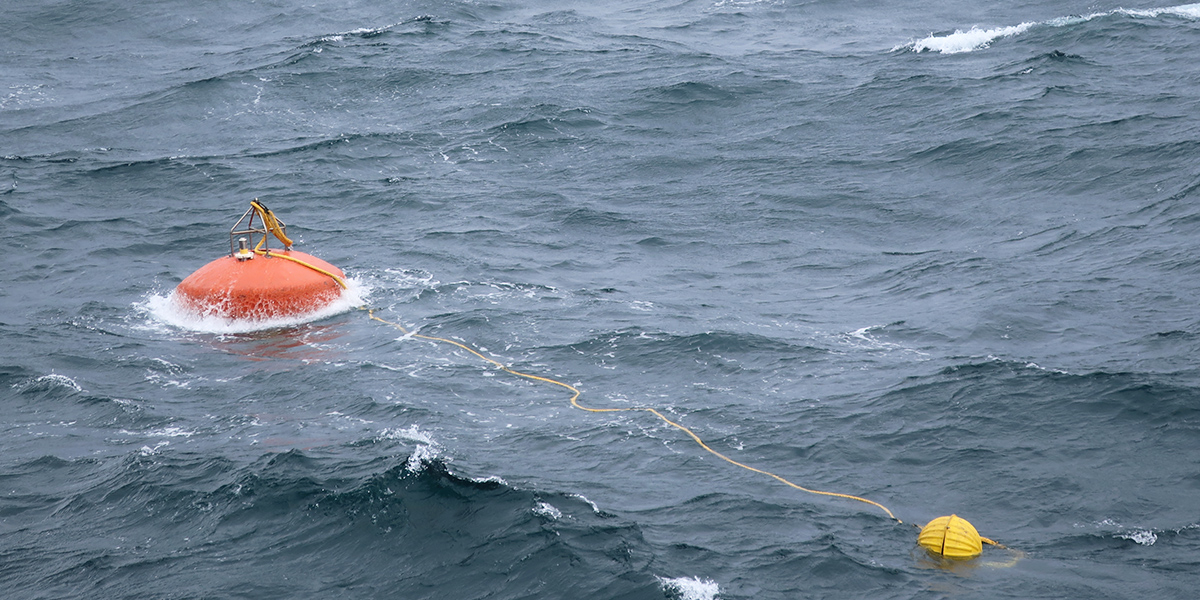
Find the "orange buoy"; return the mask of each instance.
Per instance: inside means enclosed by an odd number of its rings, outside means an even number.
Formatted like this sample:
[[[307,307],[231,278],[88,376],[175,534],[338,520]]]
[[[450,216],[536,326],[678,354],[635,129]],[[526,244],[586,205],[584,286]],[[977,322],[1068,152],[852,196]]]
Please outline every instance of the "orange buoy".
[[[291,241],[286,235],[286,226],[255,198],[250,208],[231,230],[231,254],[207,264],[183,280],[176,289],[175,300],[185,310],[202,317],[215,316],[239,320],[260,320],[304,315],[326,307],[338,299],[346,286],[343,272],[327,262],[302,252],[290,249]],[[265,248],[268,233],[279,239],[287,249],[277,250]],[[252,251],[246,241],[253,240],[255,235],[261,236],[258,244]],[[240,235],[250,236],[237,239],[238,249],[234,252],[234,238]],[[261,220],[261,226],[255,227],[255,216]],[[243,222],[247,223],[244,229],[239,229]]]
[[[183,280],[176,289],[176,297],[184,309],[202,316],[219,316],[232,319],[261,319],[294,316],[313,312],[327,306],[340,297],[342,289],[333,277],[288,259],[297,259],[339,277],[344,277],[341,270],[325,261],[302,252],[293,251],[272,251],[266,255],[255,255],[253,259],[239,260],[234,256],[225,256],[209,263]]]

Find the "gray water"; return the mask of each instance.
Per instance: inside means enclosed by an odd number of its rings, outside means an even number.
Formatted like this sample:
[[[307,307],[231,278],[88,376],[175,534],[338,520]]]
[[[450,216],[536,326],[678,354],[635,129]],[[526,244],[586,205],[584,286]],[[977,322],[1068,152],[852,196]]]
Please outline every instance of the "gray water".
[[[0,48],[0,224],[7,267],[0,278],[0,580],[10,598],[1135,598],[1190,598],[1200,581],[1200,410],[1199,225],[1200,5],[1134,7],[1090,2],[1023,3],[691,2],[165,2],[154,4],[36,1],[5,7]],[[346,301],[319,317],[269,325],[197,321],[174,312],[168,295],[185,276],[228,251],[228,229],[257,196],[287,222],[298,248],[343,268],[352,282]],[[863,496],[889,507],[904,524],[863,503],[806,494],[723,462],[647,412],[592,414],[572,408],[564,388],[508,375],[460,349],[415,338],[368,318],[360,305],[422,334],[459,340],[515,369],[575,385],[587,407],[656,407],[732,458],[816,489]],[[933,560],[915,545],[916,525],[954,512],[1006,547],[956,566]]]

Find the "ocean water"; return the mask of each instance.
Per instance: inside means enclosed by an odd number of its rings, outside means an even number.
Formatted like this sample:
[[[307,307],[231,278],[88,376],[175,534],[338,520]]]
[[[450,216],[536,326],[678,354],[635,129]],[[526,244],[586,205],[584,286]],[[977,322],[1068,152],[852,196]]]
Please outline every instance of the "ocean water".
[[[33,0],[5,6],[0,47],[0,402],[0,583],[6,598],[490,598],[772,599],[777,598],[1193,598],[1200,575],[1200,4],[1063,2],[645,1],[126,2]],[[200,322],[173,311],[169,294],[186,275],[228,251],[228,229],[257,196],[286,222],[300,249],[345,269],[352,286],[343,303],[313,318],[267,323]],[[427,341],[368,318],[362,306],[419,334],[458,340],[517,370],[575,385],[587,407],[655,407],[729,457],[812,488],[862,496],[888,507],[903,523],[866,504],[804,493],[722,461],[649,413],[577,411],[562,387],[513,376],[454,346]],[[951,565],[916,547],[916,525],[953,512],[1009,548]]]

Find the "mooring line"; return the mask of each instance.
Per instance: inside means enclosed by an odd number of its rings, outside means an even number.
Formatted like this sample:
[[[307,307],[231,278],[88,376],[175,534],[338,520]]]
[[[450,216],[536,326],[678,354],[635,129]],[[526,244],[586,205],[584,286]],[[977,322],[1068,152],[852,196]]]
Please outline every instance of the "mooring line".
[[[817,490],[798,485],[777,474],[750,466],[735,460],[713,449],[689,428],[669,419],[656,409],[651,407],[605,408],[593,408],[579,404],[580,390],[569,384],[550,378],[517,371],[498,361],[486,356],[465,344],[451,339],[424,335],[412,332],[400,324],[380,318],[374,314],[374,309],[364,308],[371,319],[391,326],[399,330],[407,337],[412,337],[449,344],[458,347],[506,372],[516,376],[560,386],[572,392],[570,400],[571,405],[578,409],[594,413],[617,412],[649,412],[669,425],[684,432],[704,450],[731,464],[756,473],[766,475],[797,490],[813,494],[855,500],[877,507],[898,523],[904,523],[891,512],[888,508],[877,502],[854,495]]]

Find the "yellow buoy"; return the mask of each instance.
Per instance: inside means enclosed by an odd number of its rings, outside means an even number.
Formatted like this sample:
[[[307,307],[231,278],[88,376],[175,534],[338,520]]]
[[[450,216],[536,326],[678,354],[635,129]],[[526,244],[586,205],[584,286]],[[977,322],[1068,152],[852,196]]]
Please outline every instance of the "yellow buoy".
[[[965,559],[972,558],[981,554],[983,540],[972,524],[956,515],[950,515],[937,518],[929,522],[921,531],[918,538],[918,543],[932,554],[954,559]]]

